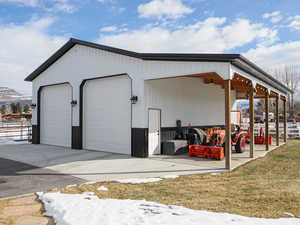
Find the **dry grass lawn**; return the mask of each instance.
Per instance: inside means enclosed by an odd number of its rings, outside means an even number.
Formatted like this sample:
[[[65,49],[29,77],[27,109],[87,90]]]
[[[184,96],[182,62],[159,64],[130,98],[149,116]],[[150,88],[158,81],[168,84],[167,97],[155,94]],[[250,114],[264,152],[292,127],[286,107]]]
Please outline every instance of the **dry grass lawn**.
[[[218,212],[225,212],[249,216],[271,218],[283,217],[284,212],[289,212],[300,217],[300,140],[291,140],[285,145],[271,152],[264,157],[253,161],[231,172],[218,175],[193,175],[181,176],[175,179],[167,179],[160,182],[140,184],[122,184],[114,182],[100,182],[95,184],[72,187],[60,190],[65,193],[80,193],[86,191],[90,191],[94,192],[101,198],[136,199],[144,199],[149,201],[153,201],[165,204],[172,204],[200,210],[208,210]],[[95,189],[102,185],[109,188],[109,192],[99,191]]]
[[[95,192],[99,198],[140,199],[168,204],[179,205],[194,209],[233,213],[247,216],[271,218],[283,217],[286,211],[300,217],[300,140],[292,140],[285,145],[271,152],[264,157],[253,161],[229,173],[225,173],[217,175],[207,174],[181,176],[174,179],[165,179],[159,182],[140,184],[123,184],[115,182],[99,182],[95,184],[87,184],[80,186],[69,187],[59,191],[66,193],[81,193],[87,191]],[[8,218],[3,218],[1,214],[5,208],[9,206],[14,199],[0,201],[0,225],[16,224],[15,223],[19,216],[12,216]],[[28,214],[31,216],[42,217],[42,210]],[[97,191],[97,187],[102,186],[109,188],[109,191]],[[40,204],[39,202],[33,201],[27,204]],[[51,220],[47,224],[53,224]]]

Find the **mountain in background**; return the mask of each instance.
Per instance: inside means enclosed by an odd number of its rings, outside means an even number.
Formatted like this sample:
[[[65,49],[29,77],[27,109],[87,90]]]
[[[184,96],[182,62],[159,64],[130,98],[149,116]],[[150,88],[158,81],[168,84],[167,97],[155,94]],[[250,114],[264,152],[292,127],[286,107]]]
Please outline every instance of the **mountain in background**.
[[[12,103],[10,102],[19,102],[25,104],[31,104],[31,100],[32,98],[31,96],[27,96],[23,95],[22,94],[18,92],[13,89],[6,87],[0,87],[0,105]]]

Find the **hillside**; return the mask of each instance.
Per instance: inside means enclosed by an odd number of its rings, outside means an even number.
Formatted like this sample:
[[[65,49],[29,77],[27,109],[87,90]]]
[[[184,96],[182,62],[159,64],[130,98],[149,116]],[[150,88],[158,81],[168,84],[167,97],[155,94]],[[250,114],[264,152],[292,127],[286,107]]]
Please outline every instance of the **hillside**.
[[[20,102],[26,104],[30,104],[31,102],[31,96],[25,96],[18,92],[13,89],[6,87],[0,87],[0,105],[6,104],[12,102]]]

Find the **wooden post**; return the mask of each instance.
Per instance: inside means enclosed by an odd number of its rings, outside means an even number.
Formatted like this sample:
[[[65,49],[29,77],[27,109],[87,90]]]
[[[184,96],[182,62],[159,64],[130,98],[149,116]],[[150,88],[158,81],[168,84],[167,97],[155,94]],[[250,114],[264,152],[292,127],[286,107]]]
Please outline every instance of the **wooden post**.
[[[279,132],[279,96],[277,96],[276,99],[275,113],[276,125],[276,146],[279,146],[279,135],[280,137]]]
[[[265,97],[265,139],[266,151],[270,150],[269,149],[269,94],[267,90]]]
[[[287,115],[286,108],[286,100],[283,100],[283,116],[284,122],[283,120],[284,126],[284,141],[286,144],[287,140],[287,117],[286,113]]]
[[[225,146],[226,164],[226,169],[230,170],[231,168],[231,80],[226,80],[224,81],[225,99],[225,129],[226,133]]]
[[[254,158],[254,91],[253,87],[250,91],[249,96],[249,111],[250,127],[250,158]]]

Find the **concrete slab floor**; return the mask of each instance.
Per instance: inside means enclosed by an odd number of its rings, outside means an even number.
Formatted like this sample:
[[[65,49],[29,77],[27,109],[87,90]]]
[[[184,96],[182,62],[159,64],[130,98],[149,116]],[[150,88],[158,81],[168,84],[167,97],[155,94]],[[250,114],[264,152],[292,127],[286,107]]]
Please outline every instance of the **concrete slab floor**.
[[[129,156],[109,153],[81,150],[73,150],[66,148],[43,145],[11,145],[6,147],[0,146],[0,158],[6,158],[22,162],[40,167],[50,170],[54,173],[59,176],[67,175],[78,178],[84,181],[102,181],[131,178],[136,178],[155,177],[173,174],[180,175],[202,173],[224,172],[225,160],[219,161],[215,160],[211,160],[195,157],[191,158],[186,155],[176,156],[167,156],[161,155],[148,158],[133,158]],[[232,166],[235,168],[253,159],[249,158],[249,150],[241,154],[232,153]],[[264,149],[264,145],[260,146],[256,146],[255,154],[255,158],[262,157],[267,153]],[[44,172],[35,171],[34,175],[42,175]],[[276,148],[276,146],[270,146],[270,151]],[[27,170],[21,173],[26,174]],[[29,172],[32,176],[33,171]]]
[[[192,157],[192,158],[187,155],[169,156],[161,155],[158,155],[151,158],[155,160],[160,160],[177,163],[197,166],[201,165],[203,167],[211,169],[218,169],[223,168],[224,170],[225,164],[225,159],[221,160],[214,160],[198,157]],[[250,147],[248,144],[246,147],[246,151],[243,153],[235,153],[233,149],[232,156],[232,169],[234,169],[252,160],[256,159],[260,157],[263,157],[269,152],[284,144],[282,141],[279,146],[274,145],[270,145],[270,150],[268,151],[265,150],[265,145],[255,145],[254,156],[254,158],[250,158],[250,153],[249,151]]]

